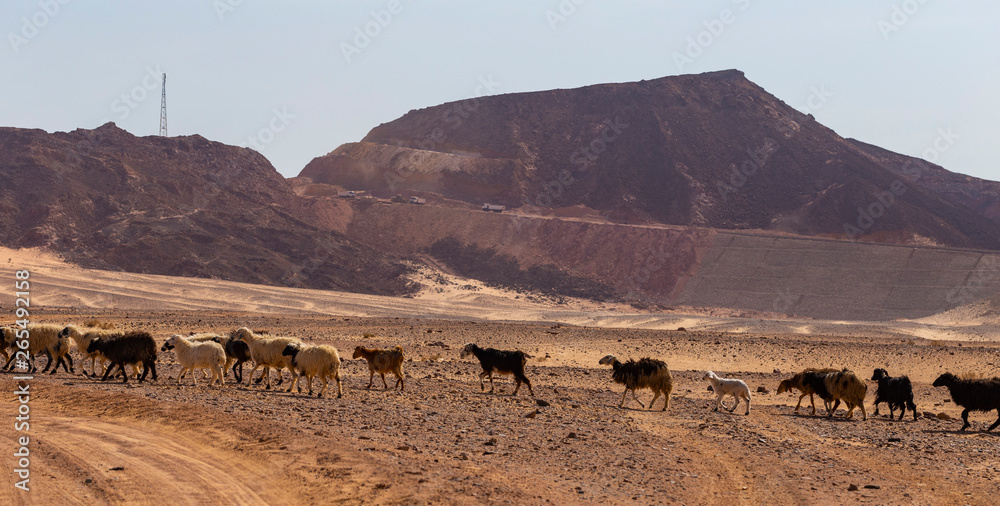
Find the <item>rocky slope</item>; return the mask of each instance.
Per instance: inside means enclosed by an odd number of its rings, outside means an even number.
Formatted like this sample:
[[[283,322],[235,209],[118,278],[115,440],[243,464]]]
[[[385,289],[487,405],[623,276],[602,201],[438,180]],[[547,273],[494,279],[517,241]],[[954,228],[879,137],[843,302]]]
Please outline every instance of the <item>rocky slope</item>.
[[[0,127],[0,242],[9,247],[43,247],[61,253],[66,259],[89,267],[145,273],[218,278],[247,282],[387,294],[406,294],[405,268],[382,253],[356,243],[331,230],[340,215],[351,211],[335,202],[305,199],[295,195],[287,182],[258,152],[211,142],[199,136],[137,138],[109,123],[97,129],[51,134],[41,131]]]
[[[490,96],[410,111],[395,121],[374,127],[360,143],[346,144],[308,164],[300,174],[315,181],[374,191],[422,190],[473,203],[492,202],[538,210],[582,205],[621,222],[654,222],[728,229],[764,229],[814,236],[994,249],[1000,248],[1000,227],[986,215],[940,193],[940,186],[909,184],[869,150],[841,137],[746,79],[742,72],[731,70],[629,83],[598,85],[575,89]]]

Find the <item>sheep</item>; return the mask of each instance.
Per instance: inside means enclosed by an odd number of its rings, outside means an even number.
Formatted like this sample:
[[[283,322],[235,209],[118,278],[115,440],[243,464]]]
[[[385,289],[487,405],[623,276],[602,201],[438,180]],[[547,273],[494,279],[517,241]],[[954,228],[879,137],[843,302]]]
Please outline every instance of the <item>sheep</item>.
[[[968,419],[969,411],[979,411],[986,412],[996,409],[1000,415],[1000,378],[995,377],[990,379],[961,379],[950,373],[946,372],[938,377],[933,383],[934,387],[947,386],[954,403],[959,406],[965,408],[962,413],[963,425],[960,430],[964,432],[971,425]],[[1000,416],[986,431],[990,432],[1000,424]]]
[[[224,347],[225,345],[220,342],[219,339],[229,339],[220,333],[198,333],[192,332],[184,338],[193,343],[201,343],[211,341],[219,343]],[[206,379],[212,377],[211,373],[206,371],[206,368],[200,368],[203,378]],[[180,379],[184,378],[189,371],[184,369],[180,374]],[[225,378],[229,362],[227,358],[226,367],[223,368],[223,375]]]
[[[847,369],[826,373],[818,371],[804,372],[804,383],[815,391],[824,401],[827,411],[827,416],[832,417],[842,401],[846,404],[848,410],[844,418],[852,418],[856,408],[860,407],[863,415],[863,420],[867,420],[866,411],[864,405],[864,399],[867,392],[867,384],[853,372]]]
[[[175,356],[182,369],[177,378],[177,384],[180,384],[182,374],[186,371],[192,371],[192,377],[193,385],[197,387],[196,374],[193,374],[195,368],[209,367],[212,372],[212,380],[208,383],[211,387],[217,380],[220,385],[224,385],[223,371],[226,361],[225,351],[220,343],[214,341],[192,342],[180,335],[173,335],[167,339],[160,351],[174,350]]]
[[[142,363],[145,368],[137,380],[141,383],[151,371],[153,381],[157,379],[155,364],[157,356],[155,339],[147,332],[129,332],[116,335],[99,337],[92,340],[86,349],[88,353],[100,352],[112,362],[112,366],[107,367],[101,381],[106,381],[116,364],[117,370],[123,374],[123,383],[127,383],[128,376],[125,372],[125,364]]]
[[[703,377],[703,380],[708,380],[711,384],[712,388],[716,395],[717,399],[716,405],[713,411],[718,411],[724,396],[728,395],[732,395],[736,401],[733,407],[728,411],[733,412],[738,406],[742,398],[746,403],[746,410],[745,415],[749,415],[750,411],[751,398],[749,388],[744,381],[737,379],[727,379],[719,377],[712,371],[707,371]]]
[[[916,422],[918,414],[914,403],[912,386],[908,376],[890,377],[885,369],[879,368],[874,370],[871,380],[879,382],[874,403],[875,408],[874,415],[878,417],[879,411],[878,404],[884,402],[890,407],[890,418],[894,418],[894,410],[897,406],[901,411],[899,420],[903,419],[907,407],[912,411],[914,420]]]
[[[648,408],[652,410],[655,402],[660,395],[664,395],[664,405],[662,411],[666,411],[669,404],[669,397],[672,390],[672,377],[666,363],[660,360],[649,358],[643,358],[637,362],[631,359],[622,364],[614,355],[610,354],[600,359],[599,364],[612,366],[613,373],[612,378],[617,383],[622,384],[626,387],[618,407],[623,407],[627,392],[631,391],[635,400],[645,409],[645,404],[638,400],[635,390],[648,387],[655,394]]]
[[[275,368],[279,377],[278,385],[282,383],[281,371],[287,367],[294,378],[295,372],[291,365],[290,359],[281,354],[286,346],[293,343],[301,345],[302,343],[295,339],[283,337],[268,337],[256,334],[244,326],[231,333],[230,339],[246,342],[249,346],[255,365],[249,374],[248,385],[255,371],[262,366],[265,368],[262,378],[267,376],[266,389],[271,389],[269,372],[271,368]]]
[[[237,383],[242,383],[243,364],[252,359],[251,351],[249,346],[246,342],[236,340],[226,337],[217,337],[212,340],[218,343],[224,347],[227,359],[224,373],[224,377],[231,364],[233,373]]]
[[[0,353],[2,353],[4,362],[5,364],[9,362],[11,358],[11,354],[7,350],[16,350],[16,342],[17,338],[16,335],[17,329],[12,327],[0,327]]]
[[[357,346],[353,354],[353,358],[356,359],[363,357],[367,362],[370,374],[370,381],[367,387],[369,390],[372,385],[375,372],[380,373],[385,389],[388,389],[385,379],[385,374],[391,372],[398,378],[394,389],[399,387],[402,392],[405,388],[404,378],[402,370],[402,366],[404,358],[402,348],[398,346],[391,350],[375,349],[368,349],[361,346]]]
[[[796,406],[794,412],[798,414],[803,398],[809,394],[812,409],[811,415],[816,415],[816,409],[814,399],[814,390],[804,382],[804,377],[806,373],[818,373],[825,374],[831,372],[836,372],[836,369],[819,369],[809,368],[787,379],[781,381],[777,390],[777,394],[781,394],[794,388],[800,391],[801,393]]]
[[[303,375],[308,379],[309,395],[312,395],[312,381],[315,376],[319,377],[323,385],[316,398],[322,398],[328,386],[328,377],[333,377],[337,384],[338,392],[337,397],[342,398],[342,386],[339,371],[341,361],[335,347],[327,345],[305,345],[293,342],[286,345],[282,351],[282,355],[288,357],[298,374],[293,373],[292,382],[287,391],[290,392]]]
[[[42,372],[47,372],[50,367],[54,366],[52,373],[54,375],[60,363],[66,372],[75,372],[72,358],[69,354],[69,340],[61,337],[60,333],[63,327],[59,325],[47,324],[28,325],[28,351],[31,363],[29,371],[33,373],[37,370],[34,364],[34,360],[39,353],[45,353],[49,358],[48,362]],[[11,355],[2,368],[7,371],[14,361],[15,356]]]
[[[88,374],[82,361],[81,366],[82,375],[87,376],[96,377],[103,373],[107,359],[98,352],[90,353],[86,351],[89,344],[93,339],[104,336],[120,335],[122,331],[99,329],[86,328],[82,329],[74,325],[67,325],[59,334],[61,338],[70,338],[76,345],[78,352],[82,354],[85,360],[90,359],[91,367],[92,372]],[[133,377],[139,376],[139,370],[136,364],[131,364]],[[99,360],[102,372],[98,373],[97,365]]]
[[[480,361],[483,372],[479,375],[481,382],[481,391],[485,391],[484,378],[488,376],[491,382],[491,389],[490,394],[494,392],[493,372],[501,375],[512,374],[517,385],[511,395],[516,395],[522,383],[527,385],[530,395],[534,397],[533,390],[530,381],[525,375],[524,368],[526,361],[530,356],[520,350],[512,351],[497,350],[492,348],[482,348],[470,342],[460,351],[460,358],[464,358],[471,354],[475,356]]]

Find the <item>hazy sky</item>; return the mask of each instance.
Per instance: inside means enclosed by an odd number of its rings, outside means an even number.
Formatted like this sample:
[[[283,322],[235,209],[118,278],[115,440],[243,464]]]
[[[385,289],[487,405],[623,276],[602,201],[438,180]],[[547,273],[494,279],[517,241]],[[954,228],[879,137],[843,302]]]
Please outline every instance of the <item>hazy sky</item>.
[[[1000,91],[1000,2],[927,0],[807,2],[799,0],[561,0],[347,1],[184,0],[115,2],[98,0],[4,0],[0,5],[0,125],[60,131],[95,127],[109,120],[137,136],[156,135],[159,126],[160,72],[168,73],[169,135],[200,134],[212,140],[239,145],[254,137],[261,152],[286,176],[295,176],[307,162],[347,142],[359,140],[373,127],[415,109],[477,95],[565,88],[733,68],[792,106],[809,112],[840,134],[915,156],[926,155],[951,170],[1000,181],[1000,167],[995,160],[1000,133],[997,102]]]

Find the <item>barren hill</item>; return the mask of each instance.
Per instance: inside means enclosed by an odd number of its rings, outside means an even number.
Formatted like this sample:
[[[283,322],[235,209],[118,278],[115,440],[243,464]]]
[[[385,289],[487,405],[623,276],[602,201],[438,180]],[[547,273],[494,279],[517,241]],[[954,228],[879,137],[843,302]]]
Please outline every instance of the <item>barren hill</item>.
[[[335,202],[304,199],[295,195],[286,180],[258,152],[212,142],[200,137],[135,137],[110,123],[96,129],[51,134],[41,131],[0,127],[0,242],[9,247],[43,247],[61,253],[66,259],[88,267],[144,273],[217,278],[265,284],[327,288],[367,293],[400,294],[408,292],[404,267],[378,251],[356,243],[331,230],[340,215],[350,211]]]
[[[940,185],[912,184],[862,144],[846,140],[746,79],[742,72],[731,70],[637,82],[485,97],[414,110],[392,122],[376,126],[361,142],[346,144],[308,164],[300,174],[314,181],[383,192],[407,189],[429,191],[470,203],[495,202],[514,207],[560,208],[581,205],[621,222],[652,222],[726,229],[763,229],[813,236],[993,249],[1000,249],[1000,228],[987,211],[972,209],[950,197],[964,189],[949,190],[946,198]]]

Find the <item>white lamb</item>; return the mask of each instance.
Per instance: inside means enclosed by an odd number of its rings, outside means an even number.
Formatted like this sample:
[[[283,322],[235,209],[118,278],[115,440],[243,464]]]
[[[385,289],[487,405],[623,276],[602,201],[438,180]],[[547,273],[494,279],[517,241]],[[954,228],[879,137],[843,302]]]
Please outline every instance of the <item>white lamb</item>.
[[[707,371],[702,379],[709,381],[717,397],[716,405],[713,411],[718,411],[724,396],[728,395],[732,395],[736,401],[733,407],[728,411],[733,412],[738,407],[741,398],[746,401],[746,415],[749,415],[751,399],[749,388],[744,381],[736,379],[727,379],[719,377],[712,371]]]
[[[193,383],[197,387],[197,375],[193,373],[195,368],[211,368],[212,376],[209,386],[218,381],[219,385],[224,385],[224,380],[222,369],[226,361],[225,351],[220,344],[213,341],[200,342],[192,342],[180,335],[173,335],[166,341],[161,350],[174,350],[175,355],[182,369],[177,376],[177,383],[180,384],[181,376],[185,371],[191,371]]]
[[[287,345],[292,344],[303,345],[300,341],[292,338],[282,337],[269,337],[256,334],[244,326],[232,332],[230,339],[245,341],[249,346],[255,365],[248,376],[247,384],[249,385],[255,371],[261,367],[265,368],[263,376],[267,376],[266,389],[271,389],[269,372],[271,368],[275,368],[279,377],[278,385],[282,382],[281,372],[284,368],[288,368],[294,379],[295,371],[291,364],[291,358],[281,354]]]

